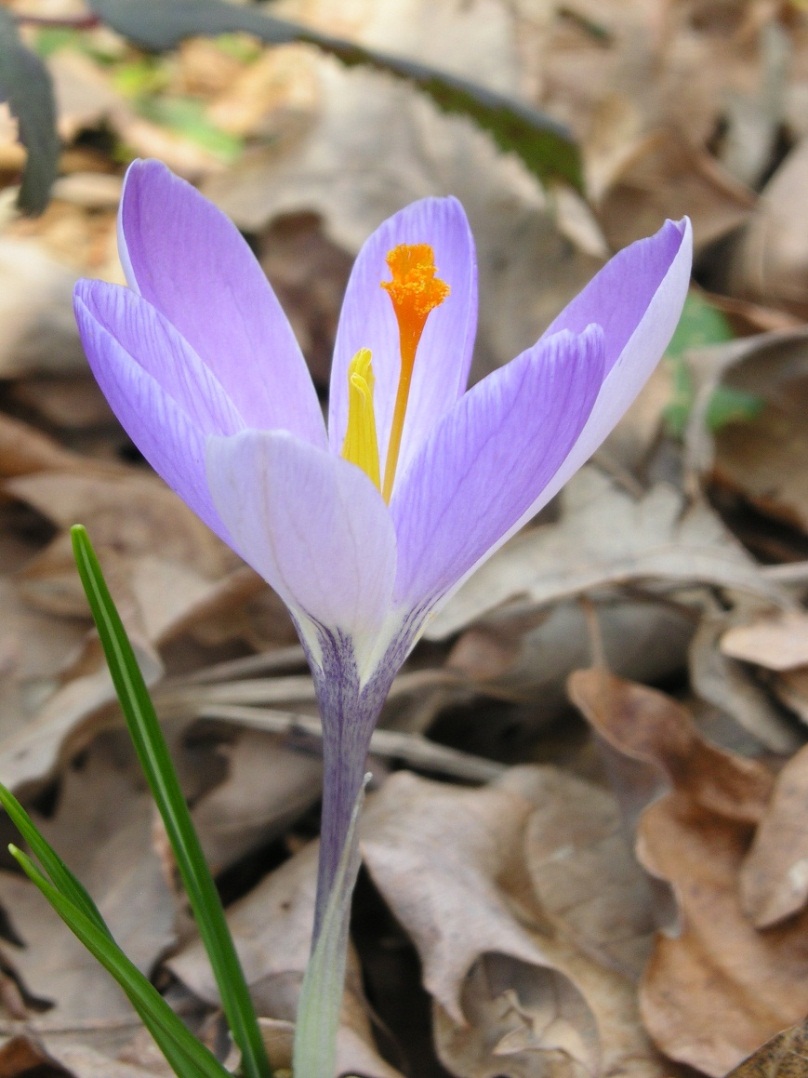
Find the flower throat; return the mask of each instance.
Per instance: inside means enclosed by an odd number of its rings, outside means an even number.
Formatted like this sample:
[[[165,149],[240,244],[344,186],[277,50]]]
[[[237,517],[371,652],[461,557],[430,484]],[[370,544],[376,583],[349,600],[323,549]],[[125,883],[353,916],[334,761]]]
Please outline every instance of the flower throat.
[[[429,314],[445,300],[450,291],[448,284],[437,277],[433,248],[427,244],[400,244],[388,253],[386,260],[393,280],[380,282],[391,299],[399,330],[400,372],[383,478],[382,482],[373,400],[374,378],[369,349],[360,349],[351,361],[348,370],[348,414],[347,429],[341,456],[362,468],[381,493],[386,503],[390,500],[397,466],[417,349]]]

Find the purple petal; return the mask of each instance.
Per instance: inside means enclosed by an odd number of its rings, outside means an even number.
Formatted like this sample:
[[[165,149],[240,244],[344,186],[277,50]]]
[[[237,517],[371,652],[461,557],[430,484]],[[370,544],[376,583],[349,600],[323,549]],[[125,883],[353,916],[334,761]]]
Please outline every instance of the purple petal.
[[[441,422],[395,490],[390,507],[398,538],[399,566],[395,592],[396,601],[417,609],[434,603],[500,545],[529,508],[535,513],[546,500],[543,493],[581,433],[600,390],[603,376],[603,336],[599,327],[591,326],[581,336],[564,333],[540,340],[535,346],[473,387]]]
[[[692,262],[692,233],[690,221],[686,218],[679,222],[669,222],[654,236],[631,245],[613,258],[552,325],[570,325],[590,311],[595,321],[604,326],[607,373],[600,393],[580,437],[550,484],[541,504],[546,504],[602,444],[634,401],[662,357],[679,321],[689,285]],[[531,507],[513,530],[517,530],[539,509]],[[623,306],[630,311],[631,323],[622,310]],[[600,313],[595,310],[596,303],[601,305]]]
[[[119,252],[130,286],[166,316],[220,381],[249,427],[287,430],[317,445],[325,445],[324,425],[313,384],[287,318],[250,249],[230,220],[191,186],[156,161],[136,161],[127,172],[119,218]]]
[[[206,434],[233,434],[246,425],[224,389],[190,346],[165,317],[137,294],[128,289],[98,281],[82,280],[76,284],[75,295],[76,314],[82,335],[89,320],[100,331],[115,339],[121,350],[115,357],[124,356],[126,364],[136,363],[155,380],[166,395]],[[109,366],[119,360],[106,351],[100,356],[88,352],[88,358],[96,378],[123,425],[129,421],[130,403],[124,398],[111,400],[105,386]]]
[[[592,323],[600,325],[604,332],[606,372],[610,372],[627,350],[632,338],[642,329],[644,343],[655,356],[649,365],[653,369],[668,343],[681,313],[681,303],[677,298],[689,281],[692,258],[692,234],[689,219],[678,222],[667,221],[654,236],[635,242],[615,255],[554,321],[546,331],[547,336],[563,330],[579,333]]]
[[[80,281],[75,290],[74,308],[84,348],[98,384],[125,430],[150,464],[217,535],[233,547],[233,540],[211,501],[205,473],[205,446],[209,432],[234,432],[243,426],[241,419],[209,371],[165,319],[131,291],[98,282]],[[161,382],[156,379],[150,370],[161,368]]]
[[[331,631],[354,637],[360,662],[363,641],[371,645],[389,611],[395,570],[396,542],[389,514],[376,488],[358,467],[283,432],[247,431],[230,438],[211,438],[207,453],[207,477],[215,506],[236,541],[241,554],[294,611]]]
[[[452,293],[429,316],[417,354],[397,472],[402,475],[413,455],[443,414],[452,407],[466,389],[477,320],[477,270],[473,239],[464,210],[455,198],[427,198],[410,205],[383,223],[366,242],[358,255],[347,287],[335,345],[330,392],[329,437],[333,452],[341,452],[347,421],[347,368],[359,348],[370,348],[376,382],[375,398],[377,429],[382,465],[385,459],[399,375],[400,361],[398,327],[390,299],[380,284],[391,276],[385,260],[389,251],[399,244],[429,243],[434,249],[438,277],[448,283]]]

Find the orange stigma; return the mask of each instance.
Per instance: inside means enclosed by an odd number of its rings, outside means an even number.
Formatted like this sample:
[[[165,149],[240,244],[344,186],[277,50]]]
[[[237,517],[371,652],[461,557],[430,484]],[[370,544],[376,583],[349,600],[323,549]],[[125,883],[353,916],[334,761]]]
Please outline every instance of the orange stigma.
[[[386,260],[392,274],[392,280],[380,282],[390,297],[399,328],[401,367],[387,454],[382,492],[386,503],[390,500],[399,454],[416,352],[429,314],[445,300],[450,292],[449,285],[438,278],[433,249],[429,244],[402,244],[389,251]]]

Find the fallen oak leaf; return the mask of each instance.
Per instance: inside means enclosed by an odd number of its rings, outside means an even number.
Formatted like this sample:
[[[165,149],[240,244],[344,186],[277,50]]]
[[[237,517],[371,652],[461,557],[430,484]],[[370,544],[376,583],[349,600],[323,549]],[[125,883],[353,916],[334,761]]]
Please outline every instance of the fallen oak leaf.
[[[803,1078],[808,1071],[808,1018],[806,1020],[777,1034],[727,1075],[726,1078]]]
[[[738,877],[755,828],[764,814],[774,779],[762,764],[715,749],[697,735],[685,710],[659,692],[620,680],[602,669],[577,672],[570,680],[570,695],[609,747],[608,758],[625,785],[634,782],[634,790],[623,791],[637,816],[637,854],[649,874],[671,885],[682,922],[677,934],[660,933],[641,987],[640,1002],[644,1023],[658,1047],[669,1056],[715,1076],[722,1075],[767,1038],[803,1015],[808,1008],[808,953],[806,913],[762,934],[744,915],[738,890]],[[620,755],[634,769],[620,768]]]
[[[433,1008],[436,1047],[445,1067],[464,1078],[530,1078],[550,1072],[557,1078],[578,1078],[595,1073],[650,1078],[670,1078],[671,1066],[660,1059],[640,1024],[634,983],[617,971],[609,948],[615,933],[640,938],[649,921],[642,897],[623,889],[622,904],[635,906],[641,918],[633,922],[625,909],[622,924],[616,921],[608,886],[598,889],[599,868],[606,857],[623,864],[607,835],[618,825],[615,803],[608,793],[550,767],[510,768],[494,787],[478,790],[440,785],[399,772],[370,800],[362,851],[387,904],[415,940],[426,976],[441,974],[444,986],[455,960],[451,944],[474,960],[460,984],[460,1022],[437,1000]],[[542,953],[541,964],[502,952],[515,926]],[[587,927],[576,921],[575,906],[586,906]]]
[[[772,797],[742,868],[740,879],[741,899],[745,913],[758,929],[768,928],[803,910],[808,899],[808,841],[804,821],[806,800],[808,796],[808,748],[804,747],[788,761],[778,776]]]
[[[511,971],[521,970],[522,992],[533,1012],[542,1011],[541,1020],[520,1021],[531,1053],[547,1063],[562,1056],[569,1068],[564,1074],[596,1069],[600,1047],[597,1027],[590,1006],[576,982],[556,964],[538,936],[529,932],[514,912],[515,897],[503,886],[505,876],[520,876],[525,827],[533,807],[530,800],[515,791],[494,787],[471,790],[441,785],[400,771],[369,802],[362,823],[361,851],[370,874],[392,912],[410,935],[421,958],[424,985],[459,1034],[478,1018],[489,1022],[492,1008],[498,1014]]]
[[[603,668],[575,671],[568,681],[570,699],[580,709],[595,731],[618,756],[609,756],[619,768],[622,757],[634,763],[635,792],[624,787],[615,791],[622,802],[633,801],[635,815],[667,788],[681,790],[700,807],[746,824],[755,824],[761,819],[773,787],[773,775],[761,763],[718,749],[698,733],[687,710],[665,695],[642,685],[617,678]],[[638,788],[640,780],[646,791]]]

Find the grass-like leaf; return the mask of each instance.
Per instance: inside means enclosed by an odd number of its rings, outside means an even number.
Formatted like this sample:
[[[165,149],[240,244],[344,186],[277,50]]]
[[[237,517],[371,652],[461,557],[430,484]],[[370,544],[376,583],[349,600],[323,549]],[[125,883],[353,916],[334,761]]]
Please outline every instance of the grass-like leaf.
[[[85,529],[76,525],[72,530],[73,552],[125,719],[143,770],[166,829],[203,943],[209,956],[230,1030],[242,1056],[241,1070],[244,1078],[271,1078],[271,1070],[245,978],[227,924],[219,896],[208,868],[156,714],[132,647],[103,577],[100,566]]]
[[[101,930],[109,934],[107,925],[90,895],[40,833],[26,811],[10,791],[0,784],[0,803],[58,891]]]

